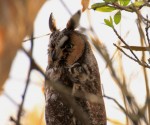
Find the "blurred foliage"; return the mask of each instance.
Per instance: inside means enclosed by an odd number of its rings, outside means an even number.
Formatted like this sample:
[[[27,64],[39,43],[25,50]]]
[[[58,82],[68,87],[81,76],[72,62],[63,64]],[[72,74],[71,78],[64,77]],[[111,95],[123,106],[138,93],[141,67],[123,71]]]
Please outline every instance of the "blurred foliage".
[[[44,110],[42,114],[39,110],[39,106],[36,107],[34,107],[31,111],[27,111],[22,120],[22,123],[25,125],[47,125],[45,123],[44,114]]]
[[[82,11],[84,11],[88,8],[90,1],[91,0],[81,0],[81,4],[83,8],[82,7]]]
[[[111,119],[108,118],[108,122],[109,120],[112,124],[113,125],[126,125],[117,120]]]
[[[18,49],[21,47],[23,39],[28,35],[30,36],[31,34],[32,33],[34,20],[40,8],[45,1],[46,0],[14,0],[0,0],[0,43],[0,91],[2,91],[2,89],[3,85],[8,77],[12,62],[16,54]],[[34,8],[33,6],[34,4]]]

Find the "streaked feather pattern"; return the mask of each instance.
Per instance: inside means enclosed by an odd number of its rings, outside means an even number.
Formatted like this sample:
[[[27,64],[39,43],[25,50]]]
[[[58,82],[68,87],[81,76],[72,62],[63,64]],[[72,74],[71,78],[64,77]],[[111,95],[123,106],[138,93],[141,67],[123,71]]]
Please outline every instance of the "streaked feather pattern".
[[[97,63],[90,46],[85,36],[74,30],[77,26],[79,19],[74,19],[80,17],[80,12],[77,12],[69,21],[66,28],[61,31],[54,27],[50,28],[52,32],[50,39],[48,51],[48,65],[46,71],[46,76],[48,80],[52,82],[56,82],[56,84],[60,84],[70,89],[70,97],[74,99],[77,105],[81,107],[82,111],[87,114],[89,121],[91,125],[106,125],[106,117],[104,101],[103,101],[101,89],[100,76]],[[64,102],[64,99],[60,92],[56,90],[47,82],[45,84],[45,92],[46,104],[45,109],[46,125],[83,125],[82,121],[79,120],[74,114],[74,109]],[[56,22],[54,20],[49,22],[51,23]],[[51,27],[56,25],[50,24]],[[95,99],[90,97],[95,97]]]

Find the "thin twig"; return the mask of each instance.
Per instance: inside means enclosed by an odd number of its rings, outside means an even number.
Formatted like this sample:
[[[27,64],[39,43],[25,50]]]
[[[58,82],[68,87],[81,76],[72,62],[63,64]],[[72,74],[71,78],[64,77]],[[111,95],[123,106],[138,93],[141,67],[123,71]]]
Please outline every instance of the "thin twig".
[[[7,97],[9,100],[10,101],[16,106],[19,106],[17,102],[12,98],[11,98],[10,94],[9,96],[6,92],[3,92],[3,95]]]
[[[138,28],[140,36],[141,45],[142,47],[145,41],[146,43],[146,38],[145,37],[144,32],[141,25],[141,20],[139,16],[138,17]],[[150,96],[149,86],[148,79],[148,75],[146,70],[143,66],[143,71],[145,82],[146,90],[147,98],[149,98]],[[148,106],[148,114],[149,124],[150,122],[150,105],[145,104]],[[145,53],[146,52],[142,51],[142,60],[145,60]]]
[[[103,57],[106,61],[107,62],[112,76],[121,90],[122,94],[124,95],[126,100],[127,100],[129,108],[131,109],[128,109],[132,111],[133,112],[129,113],[125,110],[123,110],[127,116],[131,119],[131,121],[136,123],[140,121],[137,119],[136,120],[134,119],[136,115],[133,115],[137,113],[135,112],[138,107],[136,103],[135,102],[134,98],[131,93],[127,90],[127,86],[125,85],[123,85],[123,84],[116,74],[116,73],[111,63],[110,61],[109,63],[109,55],[108,55],[106,50],[104,48],[100,47],[99,43],[95,41],[98,41],[99,40],[95,40],[93,37],[92,40],[95,46],[98,50],[103,56]]]
[[[103,96],[103,97],[108,99],[114,101],[121,110],[132,120],[132,114],[131,114],[125,110],[126,109],[122,106],[121,105],[117,100],[111,97],[104,95]]]
[[[72,14],[70,10],[64,2],[63,0],[60,0],[61,4],[62,4],[69,14],[69,15],[73,15]]]
[[[135,113],[131,112],[127,112],[121,104],[115,99],[111,97],[104,95],[103,96],[104,98],[114,101],[117,105],[124,113],[124,115],[125,113],[132,122],[134,124],[132,125],[136,125],[140,124],[140,118],[143,118],[145,123],[147,124],[145,125],[149,125],[148,120],[147,122],[145,115],[144,117],[143,111],[145,111],[145,107],[141,108],[142,109],[137,108],[137,111]]]
[[[47,33],[47,34],[36,37],[31,38],[34,40],[42,37],[44,37],[50,35],[50,33]],[[30,41],[32,39],[27,39],[22,42],[25,42]]]
[[[143,61],[142,63],[135,54],[130,47],[122,38],[118,33],[114,27],[113,29],[117,36],[121,41],[122,42],[123,42],[132,54],[135,58],[134,61],[135,59],[137,63],[138,61],[138,64],[147,68],[150,68],[150,67],[147,63]]]
[[[150,22],[149,24],[147,20],[145,31],[146,31],[146,37],[150,48],[150,40],[149,36],[148,31],[150,27]],[[147,18],[148,20],[148,15]]]
[[[44,76],[45,76],[45,74],[41,67],[36,63],[33,57],[32,58],[29,52],[27,52],[22,46],[21,50],[27,55],[30,60],[31,60],[33,69],[37,70],[39,72]]]
[[[115,8],[120,10],[124,10],[128,12],[135,12],[134,8],[134,4],[131,4],[127,6],[123,6],[119,4],[116,2],[106,2],[100,6],[99,7],[107,6]],[[139,10],[146,6],[150,7],[150,4],[147,2],[144,3],[144,4],[138,7],[137,8],[136,6],[137,10]]]
[[[149,20],[143,16],[140,12],[137,13],[137,11],[138,11],[144,7],[146,7],[144,6],[150,7],[150,6],[149,2],[142,3],[144,4],[138,7],[135,7],[134,4],[133,4],[126,6],[122,6],[119,4],[115,2],[105,2],[105,4],[101,6],[106,6],[113,7],[120,10],[125,10],[127,12],[133,12],[131,13],[135,12],[136,13],[140,16],[144,23],[146,22],[150,23],[150,20]]]
[[[117,46],[117,50],[118,49],[125,55],[132,60],[136,62],[139,62],[137,60],[129,55],[122,49],[114,43],[113,44],[116,48]]]
[[[113,30],[117,36],[121,41],[122,42],[128,47],[130,51],[136,59],[137,60],[140,62],[140,61],[133,51],[132,51],[130,47],[123,39],[118,33],[114,27],[113,26]]]
[[[32,69],[32,63],[30,59],[30,65],[27,77],[26,85],[24,91],[24,92],[22,96],[22,101],[19,107],[19,110],[17,116],[16,125],[21,125],[21,123],[20,123],[23,109],[23,107],[25,100],[26,95],[30,80],[30,76]],[[33,47],[34,43],[33,42],[33,35],[32,33],[31,40],[31,45],[30,52],[32,58]]]
[[[122,54],[119,50],[118,53],[118,57],[119,55],[118,61],[119,65],[120,73],[119,73],[123,83],[123,86],[126,86],[127,85],[126,81],[128,81],[126,79],[125,72],[123,68],[122,58]],[[128,109],[127,101],[125,95],[123,95],[123,99],[125,107],[127,114],[129,111],[129,107]],[[129,125],[129,120],[126,114],[126,124]],[[120,46],[121,41],[119,44]],[[118,50],[117,47],[116,49]]]
[[[100,42],[98,38],[94,35],[95,36],[90,38],[92,39],[94,45],[98,51],[102,56],[108,65],[108,66],[110,70],[110,74],[111,72],[112,77],[115,81],[121,90],[122,94],[124,95],[127,100],[128,103],[130,104],[134,104],[134,100],[132,94],[129,92],[128,91],[126,86],[124,85],[123,84],[116,74],[115,70],[114,69],[111,61],[110,60],[109,55],[107,51],[105,46]],[[92,34],[94,31],[95,30],[92,30]],[[131,108],[134,106],[130,107]]]
[[[150,68],[150,66],[147,64],[141,62],[137,60],[129,55],[124,51],[122,50],[124,49],[122,49],[118,46],[116,44],[112,44],[115,46],[125,55],[132,60],[136,62],[140,65],[146,68]]]

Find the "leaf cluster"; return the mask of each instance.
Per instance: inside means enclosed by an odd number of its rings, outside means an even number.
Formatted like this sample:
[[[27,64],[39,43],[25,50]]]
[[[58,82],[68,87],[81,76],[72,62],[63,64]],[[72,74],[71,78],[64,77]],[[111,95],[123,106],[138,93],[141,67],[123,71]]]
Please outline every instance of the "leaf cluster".
[[[109,18],[111,19],[104,19],[105,24],[108,26],[113,28],[114,25],[113,22],[117,25],[120,23],[122,16],[121,12],[124,10],[130,12],[134,12],[133,8],[140,9],[144,4],[144,2],[142,1],[136,1],[133,3],[132,4],[131,0],[103,0],[103,2],[93,4],[91,7],[91,9],[96,10],[94,11],[105,12],[111,12],[116,11],[114,16],[112,17]]]

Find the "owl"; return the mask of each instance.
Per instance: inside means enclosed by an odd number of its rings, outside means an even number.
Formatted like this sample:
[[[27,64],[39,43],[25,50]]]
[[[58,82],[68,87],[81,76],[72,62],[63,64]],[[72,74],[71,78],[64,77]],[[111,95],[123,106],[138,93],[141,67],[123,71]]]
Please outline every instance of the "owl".
[[[68,104],[59,90],[54,87],[51,83],[59,85],[63,87],[68,88],[68,92],[69,96],[76,104],[81,109],[81,113],[83,112],[87,117],[89,125],[106,125],[106,115],[104,102],[102,96],[100,77],[98,66],[95,58],[92,51],[89,43],[85,35],[81,34],[80,32],[75,30],[79,24],[80,17],[81,15],[81,11],[77,11],[69,20],[65,28],[61,31],[57,29],[55,20],[51,13],[49,20],[49,27],[52,32],[49,39],[48,52],[48,65],[46,71],[45,94],[45,98],[46,102],[45,107],[45,113],[46,125],[86,125],[78,117],[79,112],[75,116],[75,108]]]

